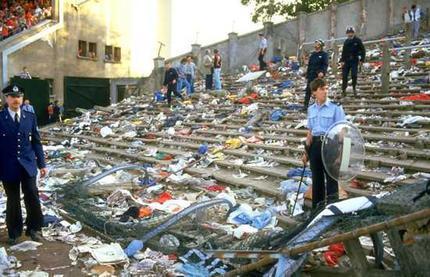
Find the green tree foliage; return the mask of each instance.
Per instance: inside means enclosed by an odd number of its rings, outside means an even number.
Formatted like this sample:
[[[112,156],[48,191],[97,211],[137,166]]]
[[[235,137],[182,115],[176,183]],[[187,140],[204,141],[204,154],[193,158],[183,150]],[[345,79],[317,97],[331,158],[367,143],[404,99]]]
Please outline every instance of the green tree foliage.
[[[255,9],[252,18],[252,22],[261,22],[270,21],[272,17],[277,15],[282,16],[289,18],[296,17],[299,12],[304,12],[309,13],[317,11],[324,9],[329,6],[332,2],[337,3],[342,3],[350,0],[241,0],[242,5],[254,5]]]

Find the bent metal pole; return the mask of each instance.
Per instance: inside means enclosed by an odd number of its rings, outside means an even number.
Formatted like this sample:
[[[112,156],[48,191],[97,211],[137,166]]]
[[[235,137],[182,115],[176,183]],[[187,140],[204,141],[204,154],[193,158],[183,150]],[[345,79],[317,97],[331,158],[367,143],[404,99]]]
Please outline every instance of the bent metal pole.
[[[276,253],[281,253],[285,255],[292,256],[336,243],[354,239],[368,234],[375,233],[403,225],[426,218],[430,218],[430,207],[413,213],[397,217],[393,219],[361,228],[345,233],[321,240],[312,242],[299,246],[291,248],[284,248],[278,251],[266,251],[260,254],[265,254],[270,256],[263,258],[257,262],[240,267],[225,274],[225,276],[234,276],[260,268],[276,261],[276,260],[269,257]],[[216,256],[219,257],[224,255],[225,251],[220,250],[216,251],[208,251],[208,253],[212,253]]]

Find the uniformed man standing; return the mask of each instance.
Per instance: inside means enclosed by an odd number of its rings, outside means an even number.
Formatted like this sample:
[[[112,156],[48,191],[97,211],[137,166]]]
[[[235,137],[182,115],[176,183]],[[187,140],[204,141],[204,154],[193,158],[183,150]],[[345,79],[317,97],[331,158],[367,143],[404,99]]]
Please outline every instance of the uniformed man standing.
[[[35,114],[25,111],[20,108],[22,104],[24,92],[22,88],[16,85],[10,85],[3,90],[8,107],[0,112],[0,177],[7,197],[6,220],[10,244],[15,244],[17,239],[21,236],[23,229],[23,223],[20,200],[20,191],[21,187],[24,195],[24,201],[27,213],[25,234],[35,241],[41,241],[40,231],[43,224],[43,219],[36,181],[38,171],[38,167],[42,178],[48,173],[45,164],[44,155],[37,126]]]
[[[342,96],[346,96],[346,89],[348,85],[348,80],[349,72],[351,72],[352,80],[352,84],[354,95],[356,95],[356,91],[358,68],[359,64],[361,65],[365,59],[365,48],[360,38],[355,36],[355,31],[354,27],[348,27],[346,31],[347,37],[344,43],[341,57],[340,61],[342,69]]]
[[[259,45],[258,55],[259,67],[259,71],[266,70],[267,67],[267,63],[264,61],[264,57],[267,51],[267,49],[268,45],[267,40],[263,33],[260,33],[259,36],[260,40]]]
[[[310,86],[316,102],[308,108],[308,132],[306,140],[306,152],[303,156],[303,161],[305,165],[309,160],[312,173],[312,206],[314,210],[321,207],[326,199],[326,195],[329,203],[338,199],[338,185],[337,181],[330,177],[325,169],[322,161],[321,150],[324,136],[329,129],[330,126],[337,122],[344,120],[345,116],[343,108],[327,99],[328,86],[325,80],[321,79],[317,79],[311,82]]]
[[[304,111],[306,111],[308,107],[311,95],[310,83],[314,80],[318,78],[322,78],[326,75],[328,66],[328,55],[324,50],[323,52],[324,42],[321,40],[316,40],[314,45],[315,51],[311,55],[309,59],[306,76],[307,80],[307,84],[305,97],[304,104]]]

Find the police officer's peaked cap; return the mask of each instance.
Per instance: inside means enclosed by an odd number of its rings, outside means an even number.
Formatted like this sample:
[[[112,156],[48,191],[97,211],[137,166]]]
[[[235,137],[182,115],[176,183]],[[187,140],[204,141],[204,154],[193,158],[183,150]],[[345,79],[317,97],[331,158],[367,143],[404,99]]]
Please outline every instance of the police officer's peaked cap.
[[[2,90],[3,94],[6,96],[11,96],[20,97],[24,95],[24,89],[18,85],[12,84]]]
[[[346,33],[355,33],[355,28],[352,26],[348,26],[346,30]]]
[[[325,45],[324,41],[321,39],[319,39],[314,42],[317,43],[321,45],[321,47],[324,47]]]

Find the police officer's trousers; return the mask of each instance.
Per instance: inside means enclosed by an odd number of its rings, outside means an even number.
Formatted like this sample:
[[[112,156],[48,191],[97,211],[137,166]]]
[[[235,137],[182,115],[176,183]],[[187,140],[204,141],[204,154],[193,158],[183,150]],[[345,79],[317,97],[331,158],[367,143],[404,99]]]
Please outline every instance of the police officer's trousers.
[[[312,209],[320,208],[321,205],[323,205],[327,194],[327,202],[330,203],[336,201],[338,198],[338,185],[337,181],[330,177],[324,167],[321,154],[322,140],[321,142],[320,137],[313,137],[311,145],[309,151],[309,155],[310,165],[312,173]]]
[[[352,85],[354,90],[356,89],[357,82],[358,66],[358,61],[353,60],[351,61],[346,61],[342,69],[342,91],[345,91],[348,85],[348,80],[349,72],[351,72],[352,81]]]
[[[23,222],[20,198],[20,188],[21,186],[24,196],[24,201],[27,214],[25,223],[27,227],[26,234],[28,234],[32,231],[40,231],[43,225],[43,217],[38,193],[38,189],[36,185],[36,177],[30,177],[25,169],[21,167],[20,181],[10,182],[3,181],[3,185],[7,196],[6,222],[9,238],[17,238],[22,234],[23,228]]]
[[[267,64],[264,60],[265,53],[260,53],[258,57],[259,65],[259,70],[266,70],[267,66]]]
[[[311,79],[308,79],[306,88],[305,93],[304,105],[304,109],[307,109],[308,108],[311,96],[311,91],[310,84],[315,78]]]

